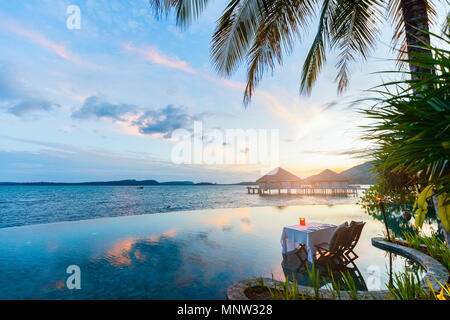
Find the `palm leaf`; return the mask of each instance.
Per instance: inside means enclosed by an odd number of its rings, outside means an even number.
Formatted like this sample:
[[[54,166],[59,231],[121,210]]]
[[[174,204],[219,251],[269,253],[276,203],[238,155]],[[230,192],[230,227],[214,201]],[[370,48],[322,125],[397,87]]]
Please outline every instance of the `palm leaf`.
[[[220,18],[211,42],[211,55],[214,66],[218,73],[222,75],[230,75],[244,58],[248,52],[250,46],[255,34],[261,20],[264,9],[267,5],[268,0],[231,0],[228,5],[223,14]]]
[[[303,65],[300,88],[301,92],[309,94],[315,81],[317,80],[317,76],[322,68],[326,60],[326,56],[325,53],[327,41],[329,40],[330,29],[329,20],[335,4],[334,0],[324,0],[322,5],[318,28],[313,42]]]
[[[336,65],[338,72],[336,79],[338,83],[338,91],[341,92],[348,86],[349,78],[349,63],[356,61],[357,55],[361,56],[363,60],[366,60],[370,51],[375,46],[378,32],[377,25],[381,20],[381,1],[359,0],[345,0],[340,2],[333,12],[331,20],[332,25],[331,32],[331,46],[339,49],[338,61]]]
[[[198,18],[205,8],[210,0],[149,0],[152,9],[157,17],[164,15],[168,15],[170,12],[175,11],[176,15],[177,27],[185,28]]]
[[[314,9],[311,1],[279,0],[277,1],[272,1],[265,12],[264,17],[257,30],[253,44],[248,55],[248,69],[247,84],[244,95],[244,104],[247,105],[251,98],[255,88],[258,84],[264,73],[267,69],[274,70],[275,63],[282,64],[283,51],[290,51],[297,36],[299,36],[299,29],[306,27],[308,23],[307,19],[312,13]]]

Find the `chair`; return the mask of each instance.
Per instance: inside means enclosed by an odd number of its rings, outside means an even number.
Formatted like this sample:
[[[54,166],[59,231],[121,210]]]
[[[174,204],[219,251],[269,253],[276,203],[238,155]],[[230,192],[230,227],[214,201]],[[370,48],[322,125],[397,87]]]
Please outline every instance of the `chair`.
[[[308,256],[308,254],[306,248],[306,244],[298,244],[300,245],[296,248],[295,253],[298,258],[300,261],[301,266],[296,270],[300,269],[300,267],[303,267],[303,269],[307,270]]]
[[[356,267],[357,266],[353,263],[358,257],[358,256],[354,251],[354,249],[358,242],[363,228],[365,224],[365,222],[357,222],[353,221],[350,223],[349,242],[347,247],[344,251],[346,266],[351,263]]]
[[[349,247],[350,242],[349,238],[349,234],[350,226],[346,223],[339,226],[335,231],[329,243],[323,243],[316,246],[318,255],[317,260],[317,264],[328,265],[332,265],[336,267],[344,267],[349,263],[344,255],[344,251]]]

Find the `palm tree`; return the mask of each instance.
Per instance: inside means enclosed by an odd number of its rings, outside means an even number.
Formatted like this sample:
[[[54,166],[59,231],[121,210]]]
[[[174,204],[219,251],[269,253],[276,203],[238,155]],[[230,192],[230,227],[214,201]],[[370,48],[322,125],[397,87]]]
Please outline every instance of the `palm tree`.
[[[216,71],[223,76],[230,76],[243,61],[247,64],[247,84],[244,95],[244,104],[249,103],[256,87],[266,71],[274,69],[275,65],[282,63],[284,54],[289,53],[297,39],[310,29],[314,17],[318,18],[316,34],[303,65],[300,86],[301,92],[310,93],[320,71],[326,61],[326,50],[334,49],[338,51],[337,73],[336,80],[339,93],[342,93],[349,83],[349,65],[359,59],[366,60],[371,51],[375,47],[380,26],[385,21],[383,12],[387,12],[388,21],[394,26],[393,48],[401,47],[410,57],[413,52],[424,52],[423,44],[430,44],[428,32],[430,23],[435,15],[431,0],[247,0],[230,0],[219,20],[211,42],[211,55]],[[176,13],[177,23],[181,28],[187,27],[193,20],[197,19],[210,0],[149,0],[157,16],[168,15],[173,9]],[[410,65],[410,73],[413,80],[419,73],[430,72],[419,66]]]
[[[402,76],[400,81],[388,82],[368,92],[365,99],[371,106],[362,110],[363,114],[374,121],[371,125],[363,127],[367,130],[365,138],[375,144],[371,154],[375,160],[375,170],[382,172],[387,172],[393,176],[406,174],[406,180],[397,182],[386,178],[388,188],[396,193],[407,192],[408,178],[415,178],[414,184],[418,184],[422,190],[417,202],[419,206],[416,212],[416,225],[421,227],[428,209],[427,200],[432,199],[435,210],[439,219],[447,244],[450,249],[450,167],[449,162],[450,144],[450,51],[446,48],[450,46],[450,37],[446,35],[442,37],[435,34],[430,34],[442,43],[442,48],[434,47],[429,45],[421,51],[410,53],[414,58],[405,61],[411,65],[419,66],[428,72],[416,74],[418,78],[409,80]],[[422,53],[430,51],[431,55]]]

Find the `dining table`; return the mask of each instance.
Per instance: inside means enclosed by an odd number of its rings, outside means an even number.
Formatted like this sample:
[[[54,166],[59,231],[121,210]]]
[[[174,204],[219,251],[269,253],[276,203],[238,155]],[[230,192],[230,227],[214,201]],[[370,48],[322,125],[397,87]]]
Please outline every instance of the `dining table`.
[[[296,250],[299,244],[306,244],[306,249],[308,256],[308,261],[313,263],[318,244],[328,243],[333,233],[337,226],[336,225],[318,222],[310,222],[303,225],[298,224],[290,226],[284,226],[281,237],[282,253],[284,254]]]

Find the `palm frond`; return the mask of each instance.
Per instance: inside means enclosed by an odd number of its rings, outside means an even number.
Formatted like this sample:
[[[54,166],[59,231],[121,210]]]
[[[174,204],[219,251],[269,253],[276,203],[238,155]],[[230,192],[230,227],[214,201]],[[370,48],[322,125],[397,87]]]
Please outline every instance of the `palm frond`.
[[[257,29],[262,18],[262,15],[269,0],[231,0],[220,18],[211,42],[211,54],[213,63],[216,70],[220,75],[231,75],[238,65],[245,57],[254,38]]]
[[[258,84],[264,73],[267,69],[274,70],[275,63],[282,64],[283,51],[290,51],[296,39],[299,35],[299,31],[307,26],[308,22],[308,18],[312,15],[314,8],[311,1],[286,0],[277,0],[270,3],[258,28],[251,48],[248,55],[248,69],[247,84],[244,95],[244,104],[247,105],[251,98],[255,88]]]
[[[338,90],[340,93],[348,86],[349,78],[349,63],[356,61],[358,55],[364,60],[366,60],[370,51],[375,47],[378,31],[377,25],[381,20],[381,10],[382,2],[370,0],[346,0],[340,1],[339,6],[336,6],[331,18],[331,46],[339,49],[338,61],[336,65],[338,72],[336,79],[338,83]]]
[[[330,16],[336,4],[334,0],[324,0],[323,4],[321,8],[321,13],[319,19],[319,25],[313,42],[303,65],[300,88],[301,92],[309,94],[311,91],[312,87],[315,82],[320,71],[326,60],[325,51],[330,32]]]
[[[181,28],[185,28],[189,26],[193,21],[197,20],[200,15],[206,7],[210,0],[149,0],[151,8],[156,16],[159,17],[163,15],[167,15],[173,11],[176,13],[176,18],[177,26]]]
[[[440,192],[450,192],[450,169],[449,165],[450,145],[450,55],[448,50],[437,48],[428,45],[423,47],[433,55],[413,51],[405,62],[423,67],[424,69],[434,71],[420,74],[416,73],[416,77],[406,80],[392,81],[384,84],[384,89],[376,89],[377,96],[372,99],[376,103],[370,108],[363,111],[368,118],[375,120],[374,124],[365,127],[367,135],[366,139],[374,141],[376,146],[373,153],[374,159],[381,159],[380,166],[389,167],[391,171],[417,175],[420,183],[442,185]],[[435,34],[428,33],[444,42],[444,47],[450,46],[450,39],[441,37]],[[408,71],[407,75],[413,74]]]

